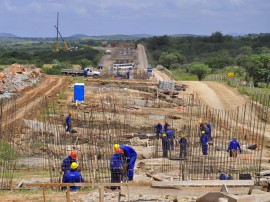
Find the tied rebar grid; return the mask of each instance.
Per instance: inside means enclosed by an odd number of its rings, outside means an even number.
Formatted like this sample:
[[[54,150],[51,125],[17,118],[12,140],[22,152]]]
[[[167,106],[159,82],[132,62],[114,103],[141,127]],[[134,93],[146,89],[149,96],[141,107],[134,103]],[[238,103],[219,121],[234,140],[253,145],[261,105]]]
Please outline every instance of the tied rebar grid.
[[[42,98],[30,112],[25,113],[24,119],[11,124],[5,124],[4,133],[2,126],[7,119],[2,119],[3,114],[1,112],[1,138],[8,141],[13,146],[18,147],[23,155],[18,164],[6,161],[1,164],[2,171],[1,180],[6,182],[0,188],[9,187],[12,180],[13,171],[23,169],[32,170],[40,169],[49,171],[51,182],[58,182],[62,181],[61,164],[63,159],[73,150],[77,151],[80,169],[86,181],[93,182],[110,182],[110,167],[109,162],[113,152],[112,145],[116,143],[123,144],[130,144],[134,134],[144,136],[152,133],[154,138],[153,127],[164,115],[163,120],[167,120],[176,131],[175,150],[169,152],[169,158],[163,158],[161,164],[154,170],[166,174],[177,180],[198,179],[216,179],[221,171],[231,174],[236,180],[239,173],[249,173],[253,175],[260,170],[260,165],[265,127],[265,123],[267,119],[267,108],[258,103],[263,103],[269,107],[269,97],[264,95],[259,95],[243,106],[231,111],[224,111],[213,109],[204,104],[194,95],[183,96],[184,107],[174,113],[182,119],[174,119],[163,114],[162,108],[174,106],[172,102],[165,102],[161,99],[156,99],[156,95],[150,95],[145,92],[154,92],[146,87],[133,87],[138,91],[130,93],[126,90],[118,89],[110,89],[110,96],[107,91],[102,93],[101,89],[93,90],[93,94],[100,94],[100,98],[92,100],[91,104],[81,105],[77,107],[73,104],[59,102],[57,98]],[[198,122],[200,119],[208,121],[212,126],[213,145],[209,145],[209,154],[203,157],[199,140]],[[242,147],[243,153],[235,159],[230,158],[226,151],[229,143],[233,136],[236,136],[241,145],[250,145],[256,143],[258,146],[256,150],[249,150]],[[177,141],[181,135],[186,133],[189,143],[187,160],[183,161],[179,160],[179,147]],[[73,111],[72,119],[74,128],[77,132],[69,134],[65,133],[64,121],[68,111]],[[162,157],[162,150],[161,141],[157,141],[153,139],[147,144],[153,149],[152,158]],[[6,116],[12,119],[12,113],[17,110],[15,101]],[[138,104],[143,110],[126,112],[130,107]]]

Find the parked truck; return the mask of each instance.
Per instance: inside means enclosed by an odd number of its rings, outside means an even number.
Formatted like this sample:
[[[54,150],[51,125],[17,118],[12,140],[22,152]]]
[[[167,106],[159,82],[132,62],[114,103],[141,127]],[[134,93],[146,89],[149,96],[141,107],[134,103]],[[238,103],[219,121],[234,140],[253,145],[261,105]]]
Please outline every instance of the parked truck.
[[[84,70],[80,70],[68,69],[62,69],[61,72],[62,75],[80,76],[84,76],[85,75],[84,73],[87,69],[87,76],[91,76],[96,77],[100,76],[100,72],[98,71],[96,71],[91,68],[85,68]]]

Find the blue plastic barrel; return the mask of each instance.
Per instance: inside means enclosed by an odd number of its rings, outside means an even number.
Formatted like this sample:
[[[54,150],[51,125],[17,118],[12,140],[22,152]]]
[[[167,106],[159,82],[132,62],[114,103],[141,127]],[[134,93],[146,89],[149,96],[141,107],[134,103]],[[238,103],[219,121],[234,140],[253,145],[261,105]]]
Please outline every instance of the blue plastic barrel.
[[[75,83],[74,86],[74,102],[78,101],[80,102],[84,102],[84,83]]]

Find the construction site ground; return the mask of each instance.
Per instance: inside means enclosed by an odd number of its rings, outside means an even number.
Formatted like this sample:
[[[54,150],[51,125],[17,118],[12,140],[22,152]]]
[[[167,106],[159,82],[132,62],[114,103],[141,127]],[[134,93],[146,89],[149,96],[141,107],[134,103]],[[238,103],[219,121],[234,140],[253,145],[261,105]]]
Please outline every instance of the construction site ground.
[[[145,172],[141,173],[137,168],[134,181],[136,185],[131,187],[122,189],[122,201],[177,201],[193,201],[211,191],[220,191],[220,187],[211,188],[203,187],[191,188],[167,189],[151,188],[151,182],[150,178],[145,177]],[[189,94],[195,92],[199,95],[200,99],[210,106],[217,109],[224,110],[234,109],[245,104],[247,97],[241,94],[235,89],[227,86],[221,83],[215,82],[183,81],[175,81],[188,86],[186,90],[183,94]],[[22,118],[25,113],[36,105],[37,100],[42,94],[49,98],[56,96],[55,92],[60,89],[65,89],[72,84],[70,79],[64,76],[44,76],[40,83],[35,86],[23,90],[21,95],[17,101],[17,110],[11,120],[9,117],[2,117],[4,124],[9,124],[14,120]],[[1,191],[0,197],[0,201],[12,201],[16,202],[25,201],[43,201],[43,196],[40,188],[36,188],[29,190],[26,189],[22,190]],[[71,201],[96,201],[98,198],[98,190],[93,190],[87,188],[75,193],[71,193]],[[270,157],[270,125],[267,124],[265,134],[265,141],[263,153],[262,164],[265,169],[270,169],[270,165],[269,161]],[[19,182],[20,180],[48,179],[47,173],[43,171],[38,172],[14,174],[14,182]],[[120,81],[112,79],[94,79],[90,78],[87,82],[102,86],[123,85],[127,81]],[[66,196],[64,191],[53,191],[47,188],[46,193],[46,201],[66,201]],[[137,50],[138,52],[138,63],[140,68],[145,68],[148,64],[145,52],[143,46],[139,45]],[[155,79],[149,82],[155,83],[159,80],[167,81],[171,79],[168,75],[154,68]],[[118,201],[118,192],[105,189],[105,201]],[[248,193],[249,188],[229,188],[229,193],[240,195]],[[112,56],[106,55],[103,59],[104,64],[109,66],[113,64]],[[141,81],[131,80],[129,85],[146,85]],[[160,114],[166,115],[171,113],[170,109],[161,109]],[[69,92],[67,100],[71,101],[73,96],[72,91],[67,91]],[[265,192],[259,190],[254,190],[252,194],[261,194]],[[144,147],[136,147],[143,151]],[[149,151],[145,150],[145,157]],[[86,100],[91,98],[86,96]],[[3,112],[8,109],[3,108]],[[138,159],[137,164],[141,161]],[[145,123],[138,123],[143,125]]]

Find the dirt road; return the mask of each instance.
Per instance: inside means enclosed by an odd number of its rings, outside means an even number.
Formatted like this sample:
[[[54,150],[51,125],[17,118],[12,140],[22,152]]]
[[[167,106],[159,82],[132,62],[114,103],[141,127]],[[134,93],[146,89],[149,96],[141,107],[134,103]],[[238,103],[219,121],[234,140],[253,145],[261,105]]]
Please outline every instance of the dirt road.
[[[53,76],[45,76],[42,81],[38,86],[24,91],[23,95],[16,100],[16,110],[14,110],[14,104],[15,103],[11,102],[3,108],[2,115],[2,127],[3,127],[13,122],[18,119],[22,118],[27,111],[31,110],[31,108],[35,106],[42,98],[44,96],[49,96],[60,92],[60,90],[64,87],[66,82],[67,82],[67,78],[65,77]]]
[[[148,65],[148,61],[145,49],[143,45],[139,44],[137,46],[138,60],[139,64],[138,67],[141,68],[146,68]]]

